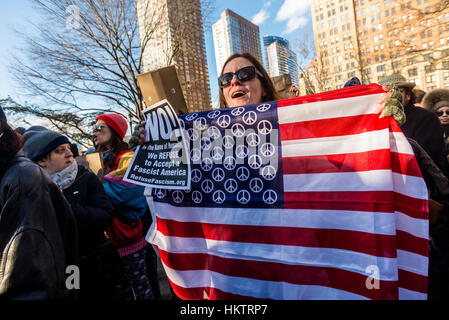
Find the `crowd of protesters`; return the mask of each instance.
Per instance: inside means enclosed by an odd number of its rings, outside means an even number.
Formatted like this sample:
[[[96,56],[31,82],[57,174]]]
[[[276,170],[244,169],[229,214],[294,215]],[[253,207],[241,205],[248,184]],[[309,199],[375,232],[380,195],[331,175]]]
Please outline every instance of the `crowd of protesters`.
[[[124,137],[128,129],[127,121],[118,114],[103,114],[97,117],[93,132],[93,141],[101,157],[103,173],[101,178],[76,162],[73,146],[64,135],[40,126],[12,129],[0,108],[0,299],[99,299],[150,300],[159,298],[158,276],[153,248],[145,241],[145,235],[151,223],[151,217],[144,195],[144,188],[124,182],[123,177],[134,155]],[[382,80],[387,95],[392,85],[401,92],[403,110],[406,120],[401,126],[413,149],[429,192],[430,206],[429,299],[449,299],[449,146],[449,89],[435,89],[427,93],[418,89],[399,74],[393,74]],[[225,63],[218,80],[220,108],[228,108],[280,99],[272,81],[260,62],[249,53],[233,54]],[[69,266],[79,266],[80,278],[79,290],[69,290],[66,281]],[[144,122],[132,137],[139,145],[144,142]],[[346,86],[361,85],[357,78],[348,81]]]

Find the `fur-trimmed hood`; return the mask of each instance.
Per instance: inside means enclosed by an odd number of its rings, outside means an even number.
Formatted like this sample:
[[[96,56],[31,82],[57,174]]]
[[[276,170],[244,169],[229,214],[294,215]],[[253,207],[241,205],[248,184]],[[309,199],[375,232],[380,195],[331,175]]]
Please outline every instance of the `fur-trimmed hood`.
[[[438,88],[431,91],[426,94],[423,99],[422,104],[425,108],[435,112],[440,108],[444,106],[449,106],[449,89],[442,88]]]

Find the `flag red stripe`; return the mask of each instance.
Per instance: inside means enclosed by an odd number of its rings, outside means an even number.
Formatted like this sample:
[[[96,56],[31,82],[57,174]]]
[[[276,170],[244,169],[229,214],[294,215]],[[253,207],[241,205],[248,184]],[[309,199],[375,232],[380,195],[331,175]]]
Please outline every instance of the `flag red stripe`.
[[[294,265],[272,262],[225,258],[213,255],[198,253],[169,253],[159,249],[161,259],[164,264],[171,268],[179,271],[194,270],[208,270],[229,276],[256,279],[260,280],[286,282],[297,285],[313,285],[329,287],[350,292],[372,299],[397,299],[398,294],[397,287],[397,281],[391,281],[379,280],[379,289],[368,289],[366,284],[370,273],[365,274],[367,275],[336,268],[299,265]],[[375,279],[370,279],[367,283],[373,283]]]
[[[388,123],[386,119],[382,120],[376,119],[380,116],[376,114],[365,114],[361,115],[326,119],[320,119],[308,121],[297,122],[281,124],[279,126],[281,140],[293,140],[319,138],[328,137],[359,134],[371,131],[375,131],[384,129],[388,129]]]
[[[422,177],[420,169],[414,155],[394,152],[390,152],[391,160],[391,170],[396,173],[400,173],[406,175],[418,177]]]
[[[350,153],[330,155],[305,156],[297,157],[286,157],[282,159],[283,174],[329,173],[342,172],[354,172],[374,170],[392,170],[393,172],[400,173],[406,172],[409,176],[421,177],[421,172],[413,155],[396,153],[392,153],[387,149],[376,150],[357,153]]]
[[[206,299],[211,300],[268,300],[266,299],[258,299],[254,297],[248,296],[238,295],[226,292],[213,287],[202,287],[188,288],[184,288],[175,284],[169,279],[170,284],[172,287],[175,293],[180,299],[187,300],[202,300]]]
[[[294,105],[303,104],[322,101],[326,101],[340,99],[356,97],[367,95],[379,94],[385,92],[382,87],[376,84],[371,84],[369,85],[364,85],[356,86],[334,90],[316,94],[298,97],[282,100],[278,100],[278,107],[282,107]]]
[[[405,270],[399,269],[398,270],[399,287],[409,290],[423,293],[427,294],[427,286],[428,280],[427,276],[419,275]]]
[[[399,211],[413,218],[428,219],[427,208],[428,204],[427,200],[418,199],[406,196],[395,192],[385,191],[334,191],[330,192],[284,192],[284,209],[304,209],[327,210],[369,211],[370,212],[390,212]]]
[[[193,238],[203,238],[220,241],[224,241],[271,244],[292,246],[333,248],[358,252],[383,257],[396,258],[396,241],[394,235],[385,235],[349,230],[301,228],[295,227],[257,226],[201,223],[197,222],[181,222],[173,220],[157,218],[157,230],[167,236],[171,236]]]
[[[397,230],[397,247],[398,249],[422,255],[428,257],[428,247],[429,243],[427,239],[420,238],[413,235],[409,233],[399,230]]]

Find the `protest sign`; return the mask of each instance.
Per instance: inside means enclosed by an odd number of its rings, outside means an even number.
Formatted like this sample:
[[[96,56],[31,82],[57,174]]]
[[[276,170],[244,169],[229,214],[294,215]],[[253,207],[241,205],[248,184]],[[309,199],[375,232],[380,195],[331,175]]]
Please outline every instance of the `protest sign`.
[[[188,154],[187,147],[178,118],[168,100],[163,100],[142,111],[146,122],[146,142],[143,146],[138,146],[131,163],[124,177],[124,181],[149,187],[155,187],[163,189],[173,189],[186,190],[190,188],[190,158],[186,156]]]

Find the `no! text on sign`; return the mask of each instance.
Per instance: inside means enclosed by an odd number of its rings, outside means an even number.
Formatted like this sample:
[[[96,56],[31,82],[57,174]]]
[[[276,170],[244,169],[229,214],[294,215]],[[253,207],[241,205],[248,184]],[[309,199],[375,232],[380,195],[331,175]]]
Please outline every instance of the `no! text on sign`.
[[[163,100],[142,111],[144,117],[146,122],[146,143],[138,147],[124,177],[124,181],[144,186],[165,189],[171,189],[186,190],[190,189],[190,178],[191,172],[190,159],[187,144],[184,138],[182,129],[175,111],[167,100]]]

